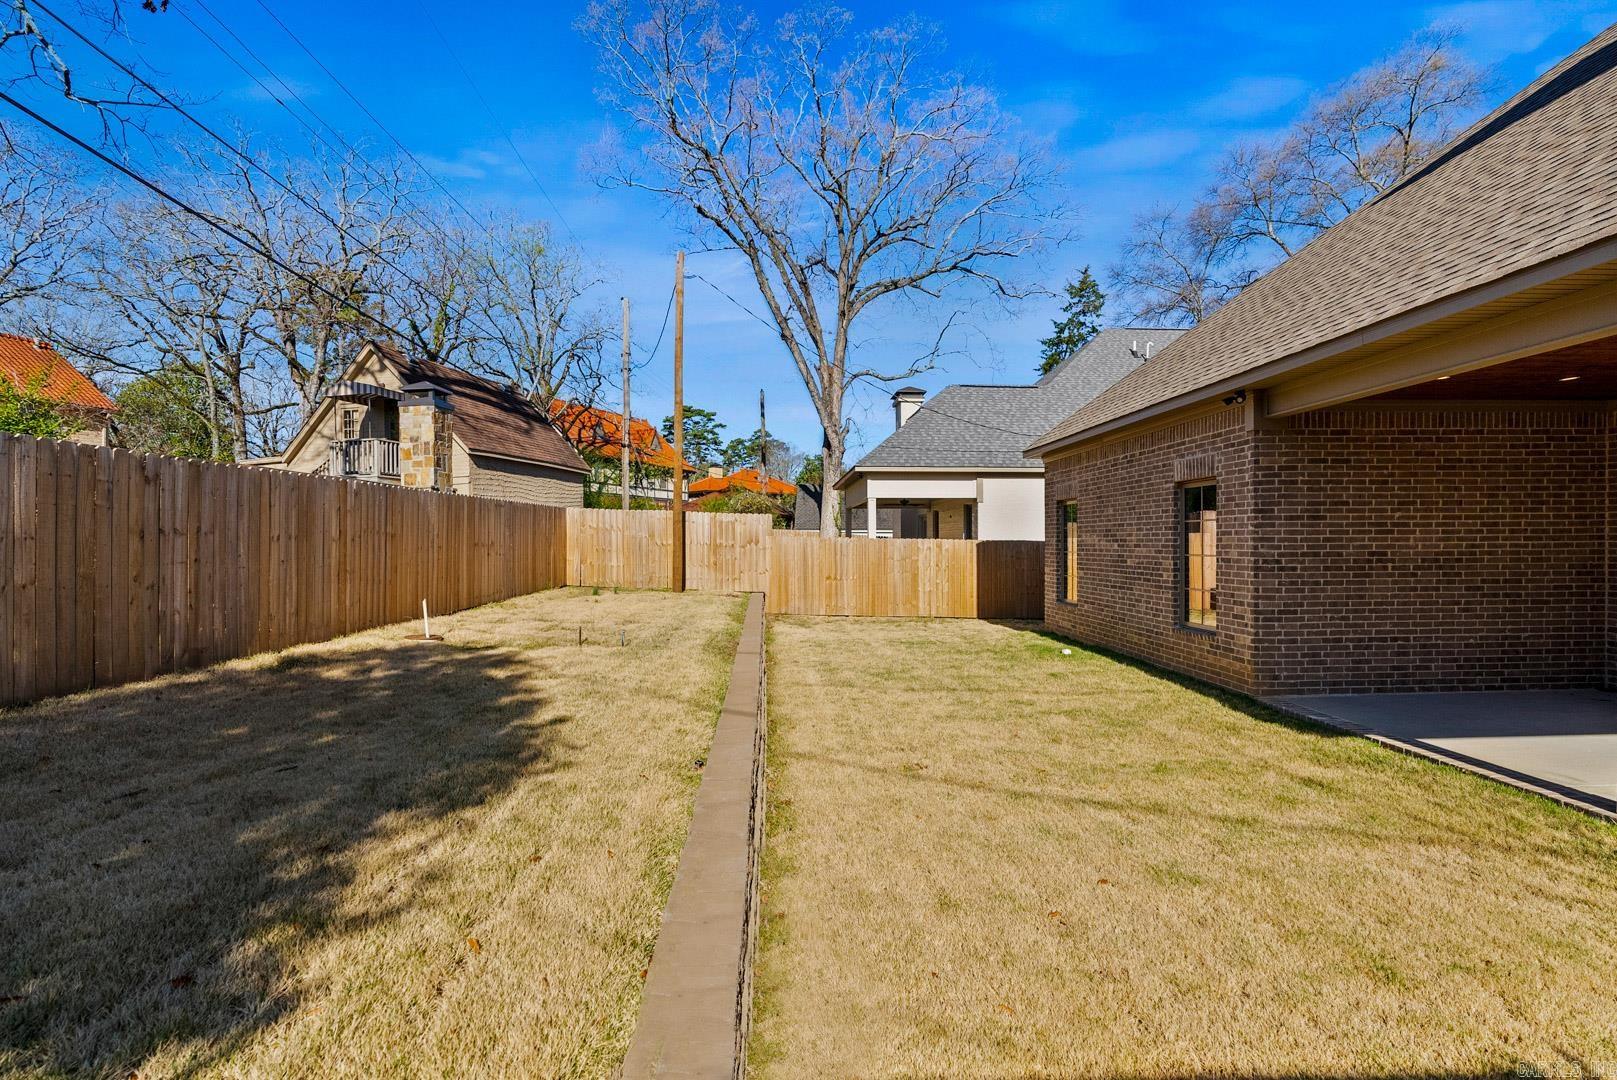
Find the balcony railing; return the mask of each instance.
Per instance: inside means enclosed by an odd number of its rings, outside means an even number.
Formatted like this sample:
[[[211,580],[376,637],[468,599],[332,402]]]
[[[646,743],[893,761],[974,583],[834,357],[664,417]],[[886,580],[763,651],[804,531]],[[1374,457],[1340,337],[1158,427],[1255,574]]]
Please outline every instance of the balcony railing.
[[[361,438],[333,441],[330,448],[329,474],[333,476],[397,480],[400,475],[400,443],[396,440]]]

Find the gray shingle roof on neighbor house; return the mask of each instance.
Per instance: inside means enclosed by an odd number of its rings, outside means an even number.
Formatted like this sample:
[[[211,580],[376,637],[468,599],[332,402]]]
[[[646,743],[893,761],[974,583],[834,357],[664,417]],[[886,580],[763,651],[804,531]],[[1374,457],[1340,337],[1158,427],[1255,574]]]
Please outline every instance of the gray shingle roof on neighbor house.
[[[1042,461],[1025,453],[1026,446],[1034,439],[1140,365],[1147,350],[1153,358],[1184,331],[1167,329],[1119,328],[1104,330],[1033,385],[952,385],[927,400],[902,427],[869,452],[848,474],[867,469],[1041,470]]]
[[[1186,334],[1156,362],[1138,369],[1036,440],[1042,448],[1176,399],[1195,400],[1197,392],[1331,342],[1354,348],[1371,327],[1617,237],[1617,28],[1614,24],[1450,143],[1417,171],[1331,228]]]

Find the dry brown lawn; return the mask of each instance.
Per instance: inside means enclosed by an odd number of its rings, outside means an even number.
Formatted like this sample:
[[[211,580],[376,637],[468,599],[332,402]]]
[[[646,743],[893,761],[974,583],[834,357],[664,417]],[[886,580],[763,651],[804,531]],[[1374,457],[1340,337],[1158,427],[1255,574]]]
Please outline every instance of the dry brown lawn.
[[[735,597],[561,590],[512,600],[435,621],[446,645],[407,644],[400,626],[0,714],[0,1074],[23,1077],[605,1076],[625,1053],[642,984],[731,662],[742,607]]]
[[[1248,702],[1085,650],[1021,629],[984,623],[778,618],[771,629],[770,830],[752,1070],[762,1076],[1428,1077],[1617,1075],[1617,829],[1505,787],[1354,739],[1291,723]]]

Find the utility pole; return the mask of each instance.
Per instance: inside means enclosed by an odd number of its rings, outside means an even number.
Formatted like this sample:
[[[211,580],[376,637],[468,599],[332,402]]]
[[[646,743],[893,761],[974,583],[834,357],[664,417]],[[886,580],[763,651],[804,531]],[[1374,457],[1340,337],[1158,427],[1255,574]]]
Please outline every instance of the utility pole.
[[[683,439],[683,355],[684,267],[685,253],[681,251],[676,254],[676,279],[674,287],[673,390],[673,427],[674,471],[671,506],[673,514],[672,525],[672,546],[671,589],[675,592],[684,592],[685,582]]]
[[[768,441],[765,404],[765,391],[760,388],[760,471],[762,492],[766,497],[769,493],[767,484],[769,476],[768,455]]]
[[[622,397],[620,473],[621,509],[627,512],[630,508],[630,428],[631,424],[630,381],[630,305],[628,297],[622,297]]]

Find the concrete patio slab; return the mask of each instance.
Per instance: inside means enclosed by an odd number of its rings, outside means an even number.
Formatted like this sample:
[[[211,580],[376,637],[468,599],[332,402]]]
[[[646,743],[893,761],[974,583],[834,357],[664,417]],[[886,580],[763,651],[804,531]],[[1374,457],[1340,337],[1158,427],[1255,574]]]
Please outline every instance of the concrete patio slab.
[[[1270,699],[1270,703],[1288,712],[1426,753],[1584,808],[1608,814],[1617,813],[1617,694],[1594,690],[1378,694],[1290,696]]]

